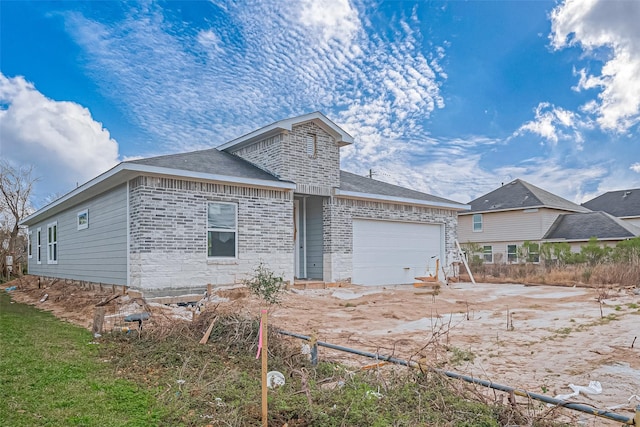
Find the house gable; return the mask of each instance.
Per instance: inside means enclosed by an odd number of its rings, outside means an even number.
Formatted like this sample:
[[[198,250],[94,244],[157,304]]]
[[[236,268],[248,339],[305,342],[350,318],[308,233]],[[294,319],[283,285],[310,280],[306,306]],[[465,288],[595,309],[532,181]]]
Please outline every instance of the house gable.
[[[223,145],[217,148],[239,157],[285,181],[295,182],[297,193],[313,195],[330,196],[335,188],[340,187],[340,147],[352,142],[352,138],[324,116],[318,112],[274,124]]]

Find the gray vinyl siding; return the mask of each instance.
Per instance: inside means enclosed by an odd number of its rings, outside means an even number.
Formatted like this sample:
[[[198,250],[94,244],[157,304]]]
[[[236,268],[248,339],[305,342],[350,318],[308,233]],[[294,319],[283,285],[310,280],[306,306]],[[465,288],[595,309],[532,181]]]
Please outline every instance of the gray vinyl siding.
[[[318,279],[323,279],[323,221],[322,214],[323,210],[322,203],[322,198],[318,197],[310,197],[307,199],[306,212],[306,224],[307,274],[307,278]]]
[[[86,202],[80,204],[30,227],[35,237],[37,227],[42,227],[42,263],[37,265],[34,246],[34,255],[29,261],[29,274],[110,284],[127,285],[127,196],[125,184]],[[47,264],[47,225],[55,221],[58,225],[58,264]],[[87,229],[77,230],[77,214],[84,209],[88,209],[89,225]]]

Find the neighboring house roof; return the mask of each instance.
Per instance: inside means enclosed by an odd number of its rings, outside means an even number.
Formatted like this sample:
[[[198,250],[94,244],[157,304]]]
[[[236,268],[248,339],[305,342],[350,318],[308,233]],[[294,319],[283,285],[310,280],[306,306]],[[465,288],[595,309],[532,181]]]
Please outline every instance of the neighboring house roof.
[[[501,211],[532,208],[551,208],[573,212],[590,212],[590,210],[524,181],[519,178],[470,202],[471,210],[462,214],[484,212]]]
[[[340,171],[340,186],[335,195],[356,198],[385,200],[409,203],[414,203],[436,207],[443,207],[461,210],[469,209],[469,206],[458,202],[398,186],[344,171]]]
[[[240,148],[261,139],[267,138],[282,133],[282,131],[291,131],[294,125],[309,122],[313,122],[334,137],[339,146],[351,144],[354,142],[353,137],[320,112],[311,113],[279,121],[273,123],[244,135],[228,142],[217,147],[218,150],[226,150],[230,148]]]
[[[125,162],[129,163],[173,169],[243,178],[264,180],[269,181],[279,181],[279,179],[273,175],[232,154],[220,151],[214,148],[205,150],[147,158]]]
[[[587,240],[594,236],[600,240],[617,240],[636,237],[640,234],[640,228],[636,227],[617,218],[605,212],[599,211],[595,212],[564,214],[559,215],[543,238],[543,240]]]
[[[635,189],[621,190],[607,192],[581,205],[594,211],[604,211],[614,216],[622,218],[629,217],[640,217],[640,188]]]

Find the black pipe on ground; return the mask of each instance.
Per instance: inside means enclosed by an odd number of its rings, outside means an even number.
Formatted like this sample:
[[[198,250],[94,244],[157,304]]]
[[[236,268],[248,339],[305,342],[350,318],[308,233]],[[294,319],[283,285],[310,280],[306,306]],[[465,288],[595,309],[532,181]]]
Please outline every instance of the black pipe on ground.
[[[431,371],[444,375],[448,377],[461,380],[486,387],[541,401],[546,403],[555,405],[597,416],[609,419],[629,425],[640,425],[640,404],[636,408],[636,414],[635,419],[627,417],[605,410],[594,408],[590,406],[577,403],[573,403],[520,389],[483,380],[465,375],[439,369],[426,367]],[[315,345],[350,353],[378,360],[420,369],[424,369],[425,365],[412,361],[355,349],[320,341],[315,341]],[[312,341],[312,337],[290,332],[279,330],[280,334],[297,338],[308,341]]]

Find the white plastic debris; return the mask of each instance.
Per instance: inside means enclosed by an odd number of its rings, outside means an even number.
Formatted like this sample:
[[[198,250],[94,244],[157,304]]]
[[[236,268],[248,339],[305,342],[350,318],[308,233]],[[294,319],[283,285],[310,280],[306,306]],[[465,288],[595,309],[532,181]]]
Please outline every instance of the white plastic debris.
[[[285,378],[283,374],[277,371],[271,371],[267,373],[267,385],[269,388],[273,388],[283,386],[285,383]]]
[[[567,400],[577,396],[581,393],[586,394],[602,394],[602,387],[600,382],[596,381],[590,381],[589,386],[582,386],[571,384],[568,385],[574,392],[570,394],[558,395],[554,398],[561,400]]]
[[[371,390],[367,390],[369,391],[366,391],[365,396],[368,398],[375,398],[380,399],[384,396],[379,392]]]
[[[311,348],[309,344],[305,343],[304,342],[301,346],[301,354],[304,355],[308,356],[309,360],[311,357]]]
[[[631,403],[634,398],[640,405],[640,396],[635,394],[631,396],[630,396],[626,403],[621,404],[613,406],[607,407],[608,410],[615,410],[624,408],[631,407]]]

